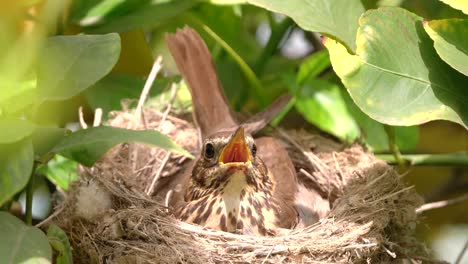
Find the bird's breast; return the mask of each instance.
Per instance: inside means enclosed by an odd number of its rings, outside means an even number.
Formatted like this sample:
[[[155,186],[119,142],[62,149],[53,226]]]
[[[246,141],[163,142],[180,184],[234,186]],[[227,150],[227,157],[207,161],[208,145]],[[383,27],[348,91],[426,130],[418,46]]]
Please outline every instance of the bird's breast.
[[[277,214],[281,212],[281,208],[271,196],[272,190],[272,184],[262,184],[263,188],[259,190],[258,187],[248,184],[248,177],[243,170],[233,170],[231,175],[224,182],[220,184],[218,189],[211,192],[205,196],[189,202],[182,208],[178,210],[179,218],[184,221],[201,225],[208,228],[231,232],[240,232],[244,234],[257,235],[274,235],[278,225],[278,221]]]

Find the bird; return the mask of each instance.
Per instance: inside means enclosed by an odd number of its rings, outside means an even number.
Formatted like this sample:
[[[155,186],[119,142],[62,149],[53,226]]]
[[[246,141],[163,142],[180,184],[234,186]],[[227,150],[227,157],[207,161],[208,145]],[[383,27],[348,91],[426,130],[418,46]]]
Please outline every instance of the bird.
[[[192,96],[194,120],[199,129],[201,141],[199,154],[186,171],[171,184],[171,198],[169,204],[174,210],[174,215],[182,221],[211,229],[242,234],[260,236],[274,236],[283,230],[308,225],[316,221],[327,212],[327,208],[319,208],[315,206],[324,200],[317,192],[306,188],[299,182],[294,166],[285,148],[279,139],[271,137],[254,138],[253,135],[263,128],[282,108],[290,100],[289,96],[281,97],[269,107],[251,118],[243,121],[233,112],[228,103],[209,51],[204,41],[194,29],[187,26],[166,35],[166,42],[178,69],[188,86]],[[310,199],[310,206],[304,205],[303,198]]]

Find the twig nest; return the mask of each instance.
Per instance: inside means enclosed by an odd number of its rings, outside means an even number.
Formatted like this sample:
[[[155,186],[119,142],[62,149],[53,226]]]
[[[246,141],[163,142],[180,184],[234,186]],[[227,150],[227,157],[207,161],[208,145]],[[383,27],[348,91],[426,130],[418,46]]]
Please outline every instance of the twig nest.
[[[348,263],[352,262],[381,263],[405,259],[418,260],[428,258],[424,248],[412,235],[417,219],[415,209],[423,202],[412,188],[405,185],[395,170],[366,151],[359,145],[347,147],[325,138],[302,131],[275,131],[271,132],[283,140],[289,151],[298,173],[310,187],[315,188],[332,205],[329,214],[311,226],[286,232],[276,237],[255,237],[205,229],[176,220],[157,194],[171,178],[183,172],[186,162],[181,156],[170,155],[164,150],[139,144],[124,144],[114,148],[92,168],[80,167],[80,174],[84,181],[95,180],[111,195],[111,209],[104,214],[91,217],[83,217],[79,196],[83,192],[80,183],[72,185],[62,211],[55,220],[69,235],[76,263],[216,263],[220,262],[299,263],[305,262],[322,263]],[[131,114],[125,112],[115,113],[110,125],[135,129],[158,129],[192,152],[196,150],[198,142],[196,130],[192,124],[175,117],[167,117],[156,111],[144,110],[144,122],[138,123]],[[148,187],[162,167],[154,192],[147,196]],[[107,206],[107,198],[102,198]]]

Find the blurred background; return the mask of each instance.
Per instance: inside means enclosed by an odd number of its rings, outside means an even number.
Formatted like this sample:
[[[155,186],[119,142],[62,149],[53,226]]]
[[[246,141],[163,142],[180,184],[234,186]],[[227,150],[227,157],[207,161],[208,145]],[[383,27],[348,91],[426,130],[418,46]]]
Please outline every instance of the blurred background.
[[[51,100],[40,103],[34,118],[37,123],[74,127],[78,119],[78,108],[83,107],[84,119],[92,124],[94,109],[103,108],[105,118],[110,111],[122,109],[122,99],[125,107],[134,107],[157,55],[163,57],[163,74],[159,75],[151,92],[148,104],[157,107],[158,98],[169,95],[171,82],[179,83],[176,111],[183,113],[190,111],[190,96],[181,81],[165,43],[165,34],[187,25],[196,29],[202,36],[210,49],[230,103],[235,110],[247,114],[259,111],[283,93],[291,93],[294,97],[284,112],[273,123],[287,128],[302,129],[327,136],[346,143],[361,142],[378,156],[390,153],[388,136],[383,125],[369,118],[355,105],[333,69],[319,34],[301,30],[290,18],[235,0],[190,1],[152,0],[83,0],[55,1],[35,0],[14,1],[2,0],[0,4],[0,15],[2,22],[0,41],[2,69],[8,68],[20,70],[28,65],[44,63],[38,53],[47,36],[62,35],[119,33],[121,40],[121,52],[117,63],[108,75],[78,95],[66,100]],[[423,213],[416,234],[434,253],[437,258],[454,262],[468,238],[468,201]],[[394,128],[396,143],[403,154],[434,154],[468,152],[468,132],[460,125],[446,121],[434,121],[419,126]],[[412,185],[429,202],[449,199],[468,193],[468,164],[453,166],[438,166],[428,163],[420,166],[400,168],[408,184]],[[48,165],[40,168],[43,178],[37,180],[33,208],[33,217],[38,220],[43,219],[50,213],[52,192],[66,190],[70,181],[76,180],[76,163],[57,155]],[[400,6],[428,20],[467,16],[437,0],[362,0],[367,10],[381,6]],[[28,90],[26,85],[9,94],[10,100],[28,100],[23,92]],[[36,36],[23,43],[16,41],[20,34],[28,31],[37,31]],[[18,201],[24,204],[24,194],[19,194]],[[468,263],[467,254],[460,263]],[[0,94],[9,92],[2,88]]]

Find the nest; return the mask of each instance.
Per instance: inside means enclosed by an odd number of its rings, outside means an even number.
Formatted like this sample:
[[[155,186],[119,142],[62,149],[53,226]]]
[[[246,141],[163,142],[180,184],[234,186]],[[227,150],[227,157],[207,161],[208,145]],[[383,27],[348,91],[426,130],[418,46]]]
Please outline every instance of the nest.
[[[59,206],[59,211],[53,221],[66,231],[70,239],[76,263],[216,263],[222,262],[263,263],[295,263],[300,262],[323,263],[383,263],[408,259],[419,262],[428,259],[426,249],[412,237],[417,219],[415,209],[423,202],[413,188],[406,186],[395,170],[366,151],[360,145],[344,146],[332,140],[302,131],[271,129],[270,133],[281,139],[289,151],[300,177],[330,202],[331,208],[327,216],[311,226],[290,231],[275,237],[255,237],[205,229],[176,220],[165,205],[165,197],[159,197],[158,192],[166,187],[171,178],[181,174],[187,165],[187,159],[160,149],[140,144],[123,144],[116,147],[91,168],[80,167],[81,181],[72,185],[66,199]],[[146,109],[143,123],[128,112],[114,112],[109,124],[113,126],[135,129],[156,129],[173,138],[176,142],[192,152],[196,151],[198,143],[197,131],[190,122]]]

